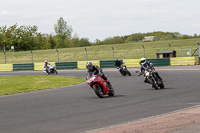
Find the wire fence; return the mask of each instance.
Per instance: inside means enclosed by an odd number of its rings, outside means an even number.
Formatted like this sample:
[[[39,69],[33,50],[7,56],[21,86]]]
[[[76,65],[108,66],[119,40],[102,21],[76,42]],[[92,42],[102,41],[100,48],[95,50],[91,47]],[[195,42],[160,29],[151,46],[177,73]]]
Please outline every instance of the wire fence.
[[[78,61],[99,60],[113,60],[117,58],[118,59],[139,59],[142,57],[149,58],[154,59],[152,58],[157,58],[156,53],[156,52],[162,48],[164,50],[171,50],[171,44],[167,45],[150,45],[149,43],[145,44],[145,46],[142,42],[140,45],[128,44],[116,44],[115,47],[111,45],[106,45],[87,47],[68,48],[58,49],[37,50],[31,51],[27,51],[13,52],[9,51],[3,52],[5,51],[0,51],[0,64],[13,64],[28,63],[32,63],[43,62],[45,59],[49,62],[69,62]],[[180,47],[174,46],[174,50],[176,50],[177,57],[180,56],[191,56],[191,53],[193,53],[192,56],[194,56],[199,57],[200,53],[199,50],[200,51],[196,44],[193,44],[190,49],[189,52],[187,50],[183,52],[183,50],[180,50]],[[200,47],[198,42],[197,41],[198,47]],[[183,47],[185,48],[183,49],[187,48],[189,47]],[[173,46],[172,44],[172,48],[173,50]]]

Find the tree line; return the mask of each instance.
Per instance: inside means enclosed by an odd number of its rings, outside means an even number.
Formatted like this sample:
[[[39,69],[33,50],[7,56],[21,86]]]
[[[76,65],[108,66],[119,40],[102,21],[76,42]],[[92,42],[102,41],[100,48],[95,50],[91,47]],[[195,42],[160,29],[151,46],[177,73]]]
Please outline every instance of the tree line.
[[[13,25],[9,27],[5,26],[0,27],[0,47],[4,50],[9,50],[13,45],[15,50],[20,51],[30,50],[49,49],[60,48],[77,47],[90,46],[91,44],[88,38],[80,38],[76,36],[72,37],[72,32],[73,30],[71,26],[68,26],[66,21],[61,17],[60,18],[54,26],[54,28],[56,35],[50,34],[43,34],[39,32],[38,31],[38,27],[36,26],[18,26],[18,24]]]
[[[154,41],[172,40],[179,39],[187,39],[196,38],[200,38],[200,35],[194,34],[193,36],[187,35],[182,35],[178,32],[167,32],[155,31],[157,32],[145,33],[137,33],[129,35],[123,36],[119,36],[111,37],[107,38],[102,41],[101,41],[97,39],[96,39],[95,43],[92,44],[97,45],[114,44],[127,43],[134,42],[138,42],[142,41],[145,36],[154,36]]]
[[[0,46],[4,51],[10,49],[12,45],[13,47],[14,45],[15,50],[21,51],[26,50],[34,50],[47,49],[62,48],[77,47],[81,47],[95,45],[116,44],[133,42],[137,42],[142,41],[142,39],[146,36],[154,36],[154,41],[169,40],[178,39],[182,39],[199,38],[200,36],[200,35],[194,34],[193,36],[185,35],[181,35],[180,33],[176,32],[162,32],[160,31],[148,33],[137,33],[129,35],[124,36],[120,36],[110,37],[103,40],[96,39],[95,42],[91,43],[88,38],[79,38],[76,34],[73,38],[72,35],[73,30],[72,27],[68,25],[66,21],[61,17],[57,20],[57,24],[54,25],[55,35],[51,34],[43,34],[39,32],[38,31],[38,27],[36,26],[18,26],[18,24],[13,25],[9,27],[5,26],[0,27]]]

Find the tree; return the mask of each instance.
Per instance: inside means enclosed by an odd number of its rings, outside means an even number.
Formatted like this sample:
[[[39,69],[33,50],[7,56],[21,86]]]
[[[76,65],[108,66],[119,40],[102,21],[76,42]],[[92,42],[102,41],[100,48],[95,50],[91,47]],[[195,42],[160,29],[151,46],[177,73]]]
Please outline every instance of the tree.
[[[133,34],[128,37],[127,36],[126,42],[130,42],[135,41],[136,42],[141,41],[144,37],[145,36],[141,33],[135,33],[137,34]]]
[[[75,37],[71,39],[71,47],[79,47],[79,42],[80,42],[78,37]]]
[[[81,47],[86,46],[90,46],[91,45],[88,38],[81,38],[79,41],[79,46]]]
[[[183,39],[190,39],[192,37],[188,35],[183,35],[178,38]]]
[[[17,49],[20,50],[31,50],[41,48],[41,44],[39,41],[39,44],[37,39],[34,39],[38,36],[37,29],[38,29],[37,26],[21,26],[16,30],[18,31],[17,38],[18,36],[17,43]]]
[[[66,21],[65,21],[61,16],[59,20],[57,20],[57,24],[54,25],[55,33],[56,33],[57,43],[58,47],[67,47],[67,45],[70,46],[67,44],[71,38],[71,36],[73,29],[72,30],[71,26],[68,26]]]
[[[194,33],[193,38],[198,38],[198,36],[199,35],[195,34]]]
[[[56,47],[56,43],[53,37],[52,36],[51,34],[48,41],[50,45],[50,46],[52,49]]]
[[[7,28],[7,26],[3,26],[5,27],[0,27],[0,43],[2,46],[2,47],[4,50],[5,52],[6,47],[10,45],[11,43],[12,45],[12,32],[14,29],[13,28],[15,27],[10,26],[12,27]]]

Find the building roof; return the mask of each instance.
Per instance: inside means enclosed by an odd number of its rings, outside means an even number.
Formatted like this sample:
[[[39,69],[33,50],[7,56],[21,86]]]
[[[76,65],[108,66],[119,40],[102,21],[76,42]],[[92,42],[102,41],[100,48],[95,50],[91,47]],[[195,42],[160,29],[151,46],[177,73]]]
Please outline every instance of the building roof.
[[[172,53],[176,53],[176,51],[174,50],[159,50],[159,52],[158,50],[156,54],[163,54]]]

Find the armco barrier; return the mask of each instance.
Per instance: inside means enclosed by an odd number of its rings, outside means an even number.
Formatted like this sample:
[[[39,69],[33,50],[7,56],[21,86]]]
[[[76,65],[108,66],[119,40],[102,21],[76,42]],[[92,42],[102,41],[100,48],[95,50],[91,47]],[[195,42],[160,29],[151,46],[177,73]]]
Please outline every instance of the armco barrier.
[[[77,64],[77,68],[80,69],[86,69],[86,64],[88,61],[78,61]],[[100,66],[100,61],[98,60],[94,60],[96,61],[89,61],[91,62],[92,62],[93,66],[94,65]]]
[[[0,71],[13,71],[13,64],[0,64]]]
[[[141,60],[139,59],[123,59],[124,64],[128,67],[140,67],[139,61]]]
[[[195,65],[195,57],[179,57],[177,58],[170,58],[170,64],[171,66],[178,65]]]
[[[44,63],[34,63],[34,70],[43,70],[43,68],[42,68],[44,65]],[[51,64],[53,64],[56,68],[55,62],[47,62]]]
[[[56,62],[56,68],[57,70],[62,69],[77,69],[77,62]]]
[[[154,65],[155,66],[167,66],[172,65],[170,66],[177,65],[195,65],[195,57],[178,57],[174,58],[169,58],[151,59],[147,59],[147,61],[151,61]],[[43,70],[44,63],[42,62],[38,63],[34,63],[20,64],[0,64],[0,71],[12,71],[31,70]],[[76,62],[48,62],[56,67],[56,69],[62,70],[60,69],[86,69],[86,65],[87,61],[78,61]],[[115,67],[114,62],[114,60],[104,60],[102,61],[96,60],[92,61],[93,65],[97,65],[102,68],[113,68]],[[123,61],[127,67],[140,67],[139,61],[141,60],[139,59],[123,59]]]
[[[33,63],[30,63],[26,64],[13,64],[13,71],[17,71],[30,70],[34,70],[34,64]]]
[[[114,60],[103,60],[105,61],[100,61],[100,67],[103,68],[114,68],[115,67]]]
[[[154,66],[169,66],[170,64],[170,58],[160,58],[158,59],[147,59],[147,61],[151,61],[152,62]]]

